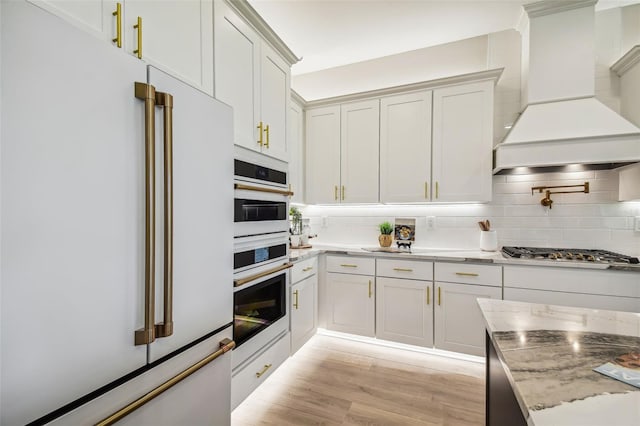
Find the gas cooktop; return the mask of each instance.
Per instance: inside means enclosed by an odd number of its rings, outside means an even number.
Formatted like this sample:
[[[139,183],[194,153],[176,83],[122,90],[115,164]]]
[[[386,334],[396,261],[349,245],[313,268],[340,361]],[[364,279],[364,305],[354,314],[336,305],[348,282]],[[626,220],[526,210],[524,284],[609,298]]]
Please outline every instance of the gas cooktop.
[[[549,248],[525,247],[520,247],[506,246],[502,248],[502,253],[509,257],[527,259],[564,261],[579,261],[599,263],[613,263],[636,264],[640,263],[638,258],[625,255],[604,250],[590,249]]]

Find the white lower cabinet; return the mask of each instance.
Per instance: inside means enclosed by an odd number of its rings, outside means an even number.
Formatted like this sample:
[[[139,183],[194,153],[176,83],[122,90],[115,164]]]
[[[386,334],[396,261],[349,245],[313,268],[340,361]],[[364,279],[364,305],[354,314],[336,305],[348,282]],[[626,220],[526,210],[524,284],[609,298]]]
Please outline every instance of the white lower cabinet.
[[[328,297],[327,328],[336,331],[371,337],[375,336],[375,276],[334,273],[327,273]]]
[[[502,299],[502,287],[493,287],[480,285],[439,282],[435,282],[435,305],[434,326],[435,348],[480,356],[485,356],[485,323],[476,299],[483,298]]]
[[[406,279],[378,277],[376,281],[376,338],[420,346],[433,347],[433,311],[432,282]]]
[[[317,275],[313,275],[295,284],[291,287],[290,301],[291,301],[290,315],[291,321],[291,352],[294,353],[315,334],[317,327]]]

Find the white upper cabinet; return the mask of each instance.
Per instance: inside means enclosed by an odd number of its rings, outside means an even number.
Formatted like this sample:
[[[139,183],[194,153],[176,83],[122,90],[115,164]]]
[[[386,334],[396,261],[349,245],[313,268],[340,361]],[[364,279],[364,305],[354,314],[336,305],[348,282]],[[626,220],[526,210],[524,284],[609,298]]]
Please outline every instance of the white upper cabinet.
[[[379,155],[379,99],[341,105],[341,148],[340,152],[341,176],[340,199],[342,203],[375,203],[379,202],[378,189],[378,183],[379,171],[378,167]]]
[[[288,126],[289,132],[288,140],[289,166],[289,175],[290,189],[294,194],[291,199],[292,202],[300,203],[304,202],[303,172],[304,156],[303,147],[304,117],[302,107],[295,102],[290,103]]]
[[[491,200],[492,177],[492,138],[493,116],[493,80],[442,88],[433,90],[433,164],[432,168],[433,180],[432,200],[440,202],[455,202],[466,201],[485,202]]]
[[[314,109],[306,111],[306,175],[305,188],[306,202],[310,204],[330,204],[337,203],[339,199],[340,173],[340,105]]]
[[[290,94],[290,65],[273,49],[261,37],[250,25],[223,1],[215,1],[214,17],[215,97],[234,107],[234,143],[284,161],[288,161],[287,144],[287,118]]]
[[[431,192],[431,132],[432,94],[431,90],[382,98],[380,102],[380,201],[384,203],[429,201]]]
[[[146,0],[123,0],[124,14],[123,26],[124,46],[126,52],[137,56],[136,50],[142,47],[142,60],[153,65],[208,94],[213,95],[213,0],[150,1]],[[137,26],[139,16],[142,22],[142,41],[139,38]]]

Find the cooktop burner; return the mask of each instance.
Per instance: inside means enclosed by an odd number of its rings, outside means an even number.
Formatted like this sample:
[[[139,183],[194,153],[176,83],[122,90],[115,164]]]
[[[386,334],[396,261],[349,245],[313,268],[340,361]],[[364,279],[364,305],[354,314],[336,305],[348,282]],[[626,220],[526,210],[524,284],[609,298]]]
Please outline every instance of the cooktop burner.
[[[553,260],[563,261],[580,261],[600,263],[617,263],[636,264],[640,263],[638,258],[625,255],[604,250],[584,249],[552,248],[518,247],[506,246],[502,248],[502,253],[509,257],[528,259]]]

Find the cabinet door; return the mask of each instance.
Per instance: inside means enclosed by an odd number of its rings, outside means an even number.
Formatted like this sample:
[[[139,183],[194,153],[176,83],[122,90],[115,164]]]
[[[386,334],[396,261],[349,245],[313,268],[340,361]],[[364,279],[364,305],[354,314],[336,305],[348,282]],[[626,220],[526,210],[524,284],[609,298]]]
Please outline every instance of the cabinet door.
[[[433,200],[442,202],[473,201],[491,201],[492,167],[493,88],[493,81],[483,82],[437,89],[433,93],[433,181],[434,187]]]
[[[432,91],[421,92],[389,97],[381,99],[380,112],[380,202],[420,202],[429,201],[431,197],[431,129]]]
[[[304,159],[303,128],[304,123],[303,118],[303,109],[296,103],[290,102],[288,126],[289,131],[288,138],[289,181],[291,190],[294,194],[291,199],[291,202],[300,203],[304,203],[303,168]]]
[[[378,189],[379,171],[379,99],[341,105],[341,179],[340,198],[342,203],[377,203],[379,199]]]
[[[215,30],[214,45],[215,77],[215,97],[233,107],[234,115],[234,143],[253,150],[260,151],[258,125],[260,120],[259,115],[259,89],[260,37],[223,1],[214,1],[214,26]]]
[[[435,282],[435,309],[434,322],[435,348],[481,356],[485,355],[485,323],[476,299],[483,298],[501,299],[501,288],[475,285]]]
[[[291,331],[292,353],[296,352],[315,332],[317,325],[317,301],[317,274],[292,286],[290,298],[291,304],[290,313],[291,311]]]
[[[402,279],[384,278],[377,277],[376,282],[376,337],[382,339],[420,346],[433,347],[433,300],[431,290],[432,282]]]
[[[116,17],[112,14],[116,9],[116,0],[73,1],[71,0],[27,0],[30,2],[60,17],[79,28],[105,41],[112,43],[112,39],[117,37]]]
[[[287,113],[289,109],[290,91],[290,69],[287,63],[272,49],[265,43],[263,43],[261,53],[261,83],[260,87],[261,117],[264,126],[268,126],[268,131],[265,130],[262,152],[267,155],[286,161],[288,160],[287,147]]]
[[[338,203],[339,197],[340,173],[340,106],[330,106],[306,111],[306,175],[305,188],[306,202],[310,204],[331,204]]]
[[[146,0],[125,0],[124,5],[125,24],[123,30],[127,52],[132,54],[138,45],[137,29],[133,29],[137,22],[137,17],[142,17],[142,30],[143,38],[142,49],[143,60],[167,72],[177,78],[213,96],[213,0],[150,1]]]
[[[329,287],[327,327],[332,330],[366,336],[375,337],[374,294],[375,281],[373,276],[368,276],[332,273],[327,273],[327,283]]]

